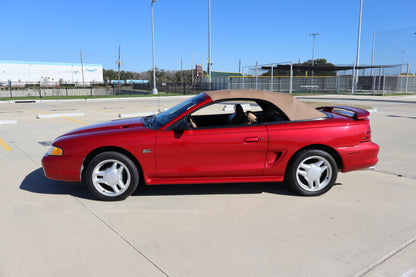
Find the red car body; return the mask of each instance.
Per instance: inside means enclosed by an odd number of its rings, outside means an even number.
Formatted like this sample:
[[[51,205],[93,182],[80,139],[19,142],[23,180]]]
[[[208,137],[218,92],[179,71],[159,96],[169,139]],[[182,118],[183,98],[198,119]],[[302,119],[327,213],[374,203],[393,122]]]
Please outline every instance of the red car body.
[[[133,161],[141,175],[142,180],[146,185],[201,183],[260,182],[280,182],[284,180],[291,162],[298,152],[309,149],[315,149],[327,152],[336,162],[338,170],[344,172],[371,167],[377,163],[378,145],[371,141],[371,133],[367,111],[349,107],[324,107],[319,109],[325,115],[321,118],[308,120],[288,120],[281,122],[268,122],[256,124],[210,128],[187,128],[180,130],[172,126],[202,107],[215,101],[208,94],[199,94],[199,102],[173,118],[161,126],[153,127],[147,126],[144,118],[123,119],[94,125],[75,130],[59,137],[53,142],[53,146],[62,149],[61,155],[46,154],[42,160],[45,175],[52,179],[74,182],[83,181],[83,175],[88,165],[98,154],[109,151],[121,153]],[[255,93],[251,90],[252,98],[256,99]]]

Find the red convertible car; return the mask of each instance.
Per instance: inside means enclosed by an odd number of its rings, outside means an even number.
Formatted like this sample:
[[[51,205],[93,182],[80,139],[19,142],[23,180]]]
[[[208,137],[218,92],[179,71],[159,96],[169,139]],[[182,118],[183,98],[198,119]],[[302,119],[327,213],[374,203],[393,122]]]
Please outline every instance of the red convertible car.
[[[161,113],[140,118],[123,119],[89,126],[72,131],[57,138],[42,160],[45,176],[52,179],[75,182],[82,181],[96,198],[103,200],[123,200],[140,185],[250,182],[286,182],[299,194],[309,196],[319,195],[329,190],[336,181],[338,171],[346,172],[371,167],[376,165],[379,146],[371,141],[371,131],[367,111],[351,107],[324,107],[315,109],[288,94],[255,90],[224,90],[205,92],[191,98]]]

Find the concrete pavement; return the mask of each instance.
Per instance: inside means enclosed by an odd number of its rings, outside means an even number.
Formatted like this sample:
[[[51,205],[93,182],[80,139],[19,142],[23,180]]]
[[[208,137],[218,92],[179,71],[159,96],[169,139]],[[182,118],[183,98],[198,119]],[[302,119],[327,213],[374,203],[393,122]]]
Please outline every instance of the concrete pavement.
[[[416,238],[416,176],[414,172],[415,140],[416,99],[410,97],[378,98],[355,96],[325,96],[325,101],[347,104],[359,103],[376,107],[378,112],[371,115],[373,141],[381,145],[380,160],[375,171],[362,171],[340,174],[336,185],[327,194],[312,198],[295,196],[284,184],[244,184],[146,187],[122,202],[102,202],[94,200],[81,184],[70,184],[46,179],[40,167],[40,160],[52,139],[62,133],[86,125],[119,118],[120,113],[150,112],[157,106],[157,98],[89,101],[48,101],[28,104],[0,103],[0,120],[17,120],[17,124],[0,126],[0,137],[13,151],[7,151],[0,145],[1,168],[0,193],[0,276],[180,276],[416,276],[415,242]],[[85,113],[85,117],[36,119],[38,113]],[[184,99],[162,97],[159,106],[169,107]]]

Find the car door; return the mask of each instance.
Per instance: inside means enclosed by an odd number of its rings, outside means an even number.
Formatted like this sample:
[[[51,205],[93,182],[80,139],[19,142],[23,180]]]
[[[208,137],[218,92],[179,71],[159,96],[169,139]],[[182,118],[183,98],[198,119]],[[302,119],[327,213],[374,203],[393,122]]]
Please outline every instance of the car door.
[[[170,130],[160,131],[156,138],[155,144],[156,150],[156,167],[158,178],[197,178],[230,177],[260,176],[263,174],[268,145],[268,139],[266,126],[262,125],[249,125],[247,126],[222,127],[220,128],[205,128],[186,130],[180,133]]]

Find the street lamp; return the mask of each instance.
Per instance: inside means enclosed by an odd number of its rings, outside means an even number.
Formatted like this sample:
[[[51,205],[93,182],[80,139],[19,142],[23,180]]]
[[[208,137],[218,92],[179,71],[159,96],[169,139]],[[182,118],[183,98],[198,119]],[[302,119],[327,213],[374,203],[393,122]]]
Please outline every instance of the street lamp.
[[[401,64],[400,69],[400,76],[402,73],[403,59],[403,55],[405,51],[406,50],[401,50],[401,62],[400,66]]]
[[[212,82],[211,75],[211,0],[208,0],[208,75],[209,89],[211,89],[211,80]]]
[[[312,33],[308,35],[313,36],[313,45],[312,62],[312,68],[311,72],[312,71],[311,85],[310,89],[312,94],[313,87],[313,83],[314,69],[313,71],[314,64],[314,60],[315,44],[315,39],[318,34],[319,36],[319,33]]]
[[[362,14],[363,4],[363,0],[361,0],[360,5],[360,10],[359,21],[358,32],[357,47],[356,64],[357,68],[359,65],[360,47],[361,30]],[[358,73],[358,70],[357,71]]]
[[[151,4],[151,8],[152,24],[152,43],[153,61],[153,88],[152,93],[154,94],[158,94],[158,91],[156,87],[156,82],[155,65],[155,58],[154,33],[154,26],[153,9],[153,4],[158,0],[152,0]]]
[[[318,34],[319,36],[319,33],[312,33],[308,35],[313,36],[313,51],[312,55],[313,53],[312,58],[312,66],[314,66],[314,60],[315,44],[315,38]]]

